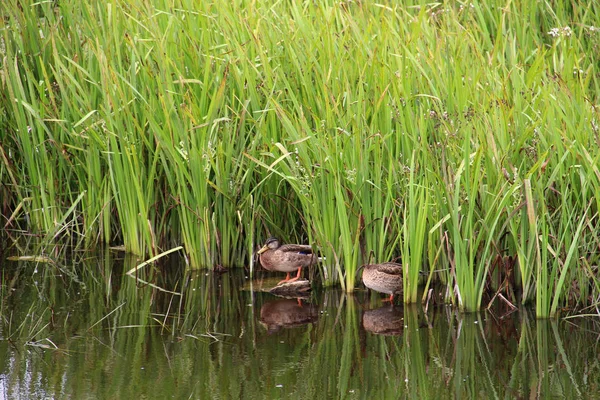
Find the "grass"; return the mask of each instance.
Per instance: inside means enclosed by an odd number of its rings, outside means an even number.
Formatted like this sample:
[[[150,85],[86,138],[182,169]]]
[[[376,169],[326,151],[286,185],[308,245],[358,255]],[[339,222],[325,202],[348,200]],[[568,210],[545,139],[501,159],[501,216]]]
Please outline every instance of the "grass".
[[[600,239],[596,230],[600,201],[598,96],[599,86],[600,8],[595,2],[556,1],[541,3],[490,1],[479,4],[409,2],[403,5],[363,2],[270,2],[112,1],[105,4],[83,4],[75,1],[39,2],[24,6],[15,0],[2,2],[0,106],[0,184],[2,226],[27,230],[53,240],[65,236],[87,248],[104,243],[121,244],[131,253],[151,256],[183,244],[190,268],[249,263],[254,248],[270,235],[319,247],[328,261],[318,269],[324,284],[355,290],[359,265],[401,258],[405,268],[405,302],[415,302],[420,273],[448,284],[447,300],[467,312],[479,309],[491,289],[490,266],[498,256],[518,259],[515,271],[502,270],[523,303],[536,302],[538,317],[555,316],[563,309],[583,308],[597,302]]]

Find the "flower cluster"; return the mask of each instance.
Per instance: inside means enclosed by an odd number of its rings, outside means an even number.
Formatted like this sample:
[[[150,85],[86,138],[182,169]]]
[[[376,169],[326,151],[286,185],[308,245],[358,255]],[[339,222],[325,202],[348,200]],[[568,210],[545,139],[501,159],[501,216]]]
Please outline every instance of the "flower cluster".
[[[184,160],[189,161],[188,152],[183,141],[180,141],[179,144],[178,151]]]
[[[547,34],[553,37],[563,37],[561,36],[567,37],[571,36],[573,32],[571,28],[568,26],[564,26],[566,27],[558,28],[552,28]]]
[[[473,3],[469,3],[469,5],[461,4],[459,8],[459,11],[462,11],[468,8],[468,9],[473,10],[475,9],[475,5]]]
[[[211,170],[211,161],[215,158],[216,154],[216,148],[212,141],[213,140],[209,140],[204,152],[203,151],[202,157],[204,160],[205,166],[204,164],[203,170],[205,174],[209,174]]]
[[[315,176],[311,176],[301,162],[298,153],[297,147],[295,151],[296,155],[295,160],[296,172],[296,176],[300,185],[299,191],[302,196],[308,197],[310,193],[310,189],[312,184],[312,179]]]
[[[354,168],[352,169],[346,170],[346,178],[350,183],[355,184],[356,184],[356,178],[357,172],[356,168]]]

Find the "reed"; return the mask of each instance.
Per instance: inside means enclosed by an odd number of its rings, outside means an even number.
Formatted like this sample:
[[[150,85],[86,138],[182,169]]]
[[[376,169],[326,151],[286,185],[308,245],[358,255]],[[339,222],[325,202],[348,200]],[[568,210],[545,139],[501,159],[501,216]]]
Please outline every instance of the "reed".
[[[524,303],[537,301],[539,317],[558,314],[560,310],[591,305],[600,294],[597,283],[599,198],[598,60],[600,5],[562,1],[533,5],[523,1],[474,4],[409,2],[405,4],[307,2],[131,1],[85,4],[71,0],[23,5],[16,0],[1,3],[0,84],[0,205],[5,226],[44,235],[50,241],[68,234],[87,247],[104,243],[117,244],[138,255],[153,255],[183,244],[191,269],[251,263],[253,249],[269,235],[278,235],[283,241],[312,243],[328,260],[317,269],[325,285],[339,285],[349,293],[357,287],[357,270],[363,263],[399,260],[405,265],[405,301],[414,303],[421,273],[450,285],[447,299],[466,311],[477,310],[490,290],[490,264],[498,257],[516,257],[514,288]]]
[[[415,158],[413,153],[411,164],[411,170],[409,182],[408,198],[405,204],[404,215],[402,258],[403,268],[403,294],[405,303],[417,303],[420,275],[422,271],[424,254],[426,245],[427,220],[429,213],[429,204],[428,185],[424,182],[423,186],[416,188],[415,177]]]

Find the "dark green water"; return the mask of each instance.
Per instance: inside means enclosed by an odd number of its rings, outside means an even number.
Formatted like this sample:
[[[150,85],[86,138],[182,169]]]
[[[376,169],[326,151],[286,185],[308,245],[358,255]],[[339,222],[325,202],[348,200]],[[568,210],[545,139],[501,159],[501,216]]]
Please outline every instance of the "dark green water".
[[[425,314],[419,308],[383,305],[381,296],[361,291],[350,297],[337,290],[315,291],[308,300],[285,299],[251,289],[243,269],[221,275],[201,273],[186,277],[181,264],[141,269],[140,277],[182,295],[163,292],[123,274],[138,262],[109,251],[99,256],[77,252],[69,262],[45,263],[0,260],[2,271],[0,337],[0,399],[241,399],[323,399],[346,398],[375,399],[417,398],[600,398],[600,361],[598,355],[600,327],[597,320],[583,319],[537,321],[524,310],[502,317],[503,310],[463,316],[448,307],[437,307]],[[255,290],[265,276],[283,276],[258,273],[252,286]]]

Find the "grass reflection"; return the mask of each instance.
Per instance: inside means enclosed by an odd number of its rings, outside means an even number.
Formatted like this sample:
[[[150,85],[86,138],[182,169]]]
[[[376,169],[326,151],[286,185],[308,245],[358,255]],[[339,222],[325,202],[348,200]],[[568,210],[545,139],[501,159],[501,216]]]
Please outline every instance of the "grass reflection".
[[[300,303],[294,299],[282,299],[265,292],[250,291],[244,273],[176,275],[168,263],[139,271],[139,278],[175,293],[166,293],[124,274],[139,261],[108,251],[92,258],[83,254],[70,256],[73,264],[53,267],[27,262],[7,264],[2,273],[0,335],[0,388],[7,398],[45,397],[50,398],[284,398],[304,399],[325,398],[538,398],[557,397],[580,398],[600,394],[597,352],[598,324],[584,319],[538,322],[526,308],[505,316],[488,313],[463,315],[448,307],[430,309],[426,315],[419,307],[383,304],[379,298],[360,291],[351,296],[336,290],[317,291]],[[256,280],[271,276],[257,272]]]

